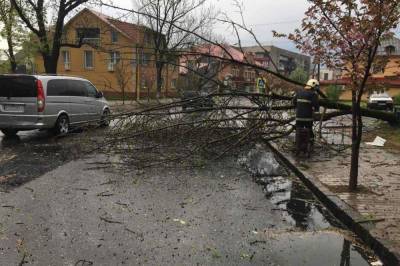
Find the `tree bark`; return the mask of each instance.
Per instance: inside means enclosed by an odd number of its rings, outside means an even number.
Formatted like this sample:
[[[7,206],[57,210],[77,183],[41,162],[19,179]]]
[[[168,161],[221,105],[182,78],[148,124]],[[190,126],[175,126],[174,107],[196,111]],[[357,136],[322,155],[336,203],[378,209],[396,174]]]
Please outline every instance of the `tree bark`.
[[[356,98],[356,93],[354,90],[352,93],[352,143],[351,164],[349,186],[350,191],[354,191],[357,189],[358,183],[359,154],[362,134],[362,119],[360,107],[360,102]]]
[[[359,107],[360,115],[363,116],[377,119],[385,121],[393,125],[399,124],[400,123],[397,119],[394,113],[381,111],[364,108]],[[334,109],[339,110],[342,112],[337,112],[337,115],[331,115],[331,113],[327,113],[324,118],[325,121],[328,118],[332,118],[335,116],[343,115],[348,114],[352,114],[353,106],[348,105],[328,100],[329,99],[321,99],[320,101],[320,105],[329,109]]]
[[[61,42],[64,25],[64,21],[66,16],[79,6],[87,2],[89,0],[72,0],[68,1],[62,0],[54,4],[58,4],[57,20],[56,20],[52,38],[49,35],[49,30],[46,26],[47,19],[46,21],[47,8],[45,0],[29,1],[22,1],[11,0],[11,4],[15,9],[21,19],[30,31],[36,35],[39,40],[41,48],[40,49],[44,64],[45,72],[51,74],[57,74],[57,65],[62,44]],[[32,10],[34,15],[32,17],[24,11],[27,9]]]
[[[8,50],[8,54],[7,54],[9,59],[10,65],[10,69],[12,73],[16,73],[17,69],[17,64],[14,52],[14,47],[12,39],[12,33],[7,32],[7,38]]]
[[[57,61],[55,61],[52,55],[44,54],[42,52],[42,56],[44,63],[45,72],[48,74],[57,74]]]
[[[157,94],[157,98],[158,100],[161,96],[162,82],[162,74],[163,68],[164,66],[162,62],[156,62],[156,87],[157,91],[156,92]]]

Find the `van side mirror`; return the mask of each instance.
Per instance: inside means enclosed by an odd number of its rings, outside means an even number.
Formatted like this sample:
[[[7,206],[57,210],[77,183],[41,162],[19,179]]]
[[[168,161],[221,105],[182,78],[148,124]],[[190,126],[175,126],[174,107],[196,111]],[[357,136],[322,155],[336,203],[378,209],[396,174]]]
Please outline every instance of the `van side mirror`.
[[[96,97],[97,98],[103,98],[104,96],[103,92],[99,91],[98,90]]]

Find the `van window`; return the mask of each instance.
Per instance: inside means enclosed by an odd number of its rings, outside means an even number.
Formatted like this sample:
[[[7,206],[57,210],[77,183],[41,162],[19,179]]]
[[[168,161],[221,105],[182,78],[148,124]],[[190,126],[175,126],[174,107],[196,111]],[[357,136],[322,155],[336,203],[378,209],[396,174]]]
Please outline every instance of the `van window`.
[[[69,80],[66,82],[67,86],[67,93],[65,93],[69,96],[87,96],[87,93],[84,82],[79,80]]]
[[[0,75],[0,97],[37,97],[36,78],[29,76],[5,76]]]
[[[97,93],[97,89],[89,82],[86,81],[84,82],[88,97],[96,97]]]
[[[67,91],[66,80],[58,79],[54,80],[50,80],[47,85],[47,96],[68,96]]]

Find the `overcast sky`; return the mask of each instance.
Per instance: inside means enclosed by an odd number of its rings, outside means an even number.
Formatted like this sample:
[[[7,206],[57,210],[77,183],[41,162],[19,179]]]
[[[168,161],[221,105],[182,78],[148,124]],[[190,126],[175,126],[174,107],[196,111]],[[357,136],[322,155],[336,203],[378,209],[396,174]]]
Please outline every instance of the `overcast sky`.
[[[294,49],[293,45],[290,41],[282,39],[277,39],[272,37],[272,29],[282,33],[291,33],[295,28],[300,26],[300,22],[303,17],[308,5],[306,0],[238,0],[243,3],[244,9],[244,16],[245,22],[249,28],[252,28],[260,42],[267,45],[271,44],[285,48]],[[214,5],[219,10],[225,13],[234,20],[239,22],[241,19],[235,6],[233,0],[208,0],[210,4]],[[227,26],[221,25],[217,25],[214,31],[218,35],[224,36],[227,41],[232,44],[237,43],[237,40],[234,36],[233,32],[227,31]],[[114,4],[124,7],[129,8],[133,7],[132,1],[126,0],[113,0]],[[242,41],[243,45],[254,45],[255,43],[253,39],[249,36],[242,36]],[[108,10],[104,12],[109,12]]]
[[[307,0],[242,0],[244,7],[244,18],[247,25],[253,29],[256,34],[258,39],[264,44],[268,45],[272,44],[283,48],[294,49],[293,44],[286,40],[273,38],[271,31],[276,30],[282,33],[287,33],[291,32],[300,25],[300,21],[302,18],[307,7]],[[210,4],[213,4],[216,8],[225,13],[233,19],[240,22],[240,17],[238,16],[237,9],[233,4],[233,0],[208,0]],[[215,29],[216,34],[224,37],[230,44],[234,44],[238,41],[233,36],[232,32],[227,31],[226,26],[218,25]],[[113,4],[127,8],[133,8],[132,0],[113,0]],[[251,45],[255,44],[250,36],[242,36],[243,45]],[[119,16],[118,12],[109,10],[100,10],[112,16]],[[5,43],[3,40],[0,45],[3,48],[5,48]]]

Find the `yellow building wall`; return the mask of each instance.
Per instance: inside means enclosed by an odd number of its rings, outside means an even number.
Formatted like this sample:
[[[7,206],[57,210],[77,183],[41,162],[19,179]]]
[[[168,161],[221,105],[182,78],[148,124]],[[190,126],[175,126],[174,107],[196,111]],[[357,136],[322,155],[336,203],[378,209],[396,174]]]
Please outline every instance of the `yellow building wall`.
[[[391,56],[388,61],[384,69],[384,71],[381,71],[373,74],[373,77],[383,78],[384,77],[392,77],[396,76],[400,78],[400,56]]]
[[[383,71],[374,72],[372,76],[374,78],[379,78],[400,79],[400,56],[395,56],[391,55]],[[362,100],[365,101],[368,99],[369,94],[375,91],[379,92],[383,90],[387,93],[392,97],[400,95],[400,88],[393,87],[389,87],[382,85],[370,85],[369,87],[363,95]],[[342,94],[340,98],[341,100],[350,101],[352,98],[352,94],[350,89],[345,89]],[[345,72],[342,76],[346,76]]]

